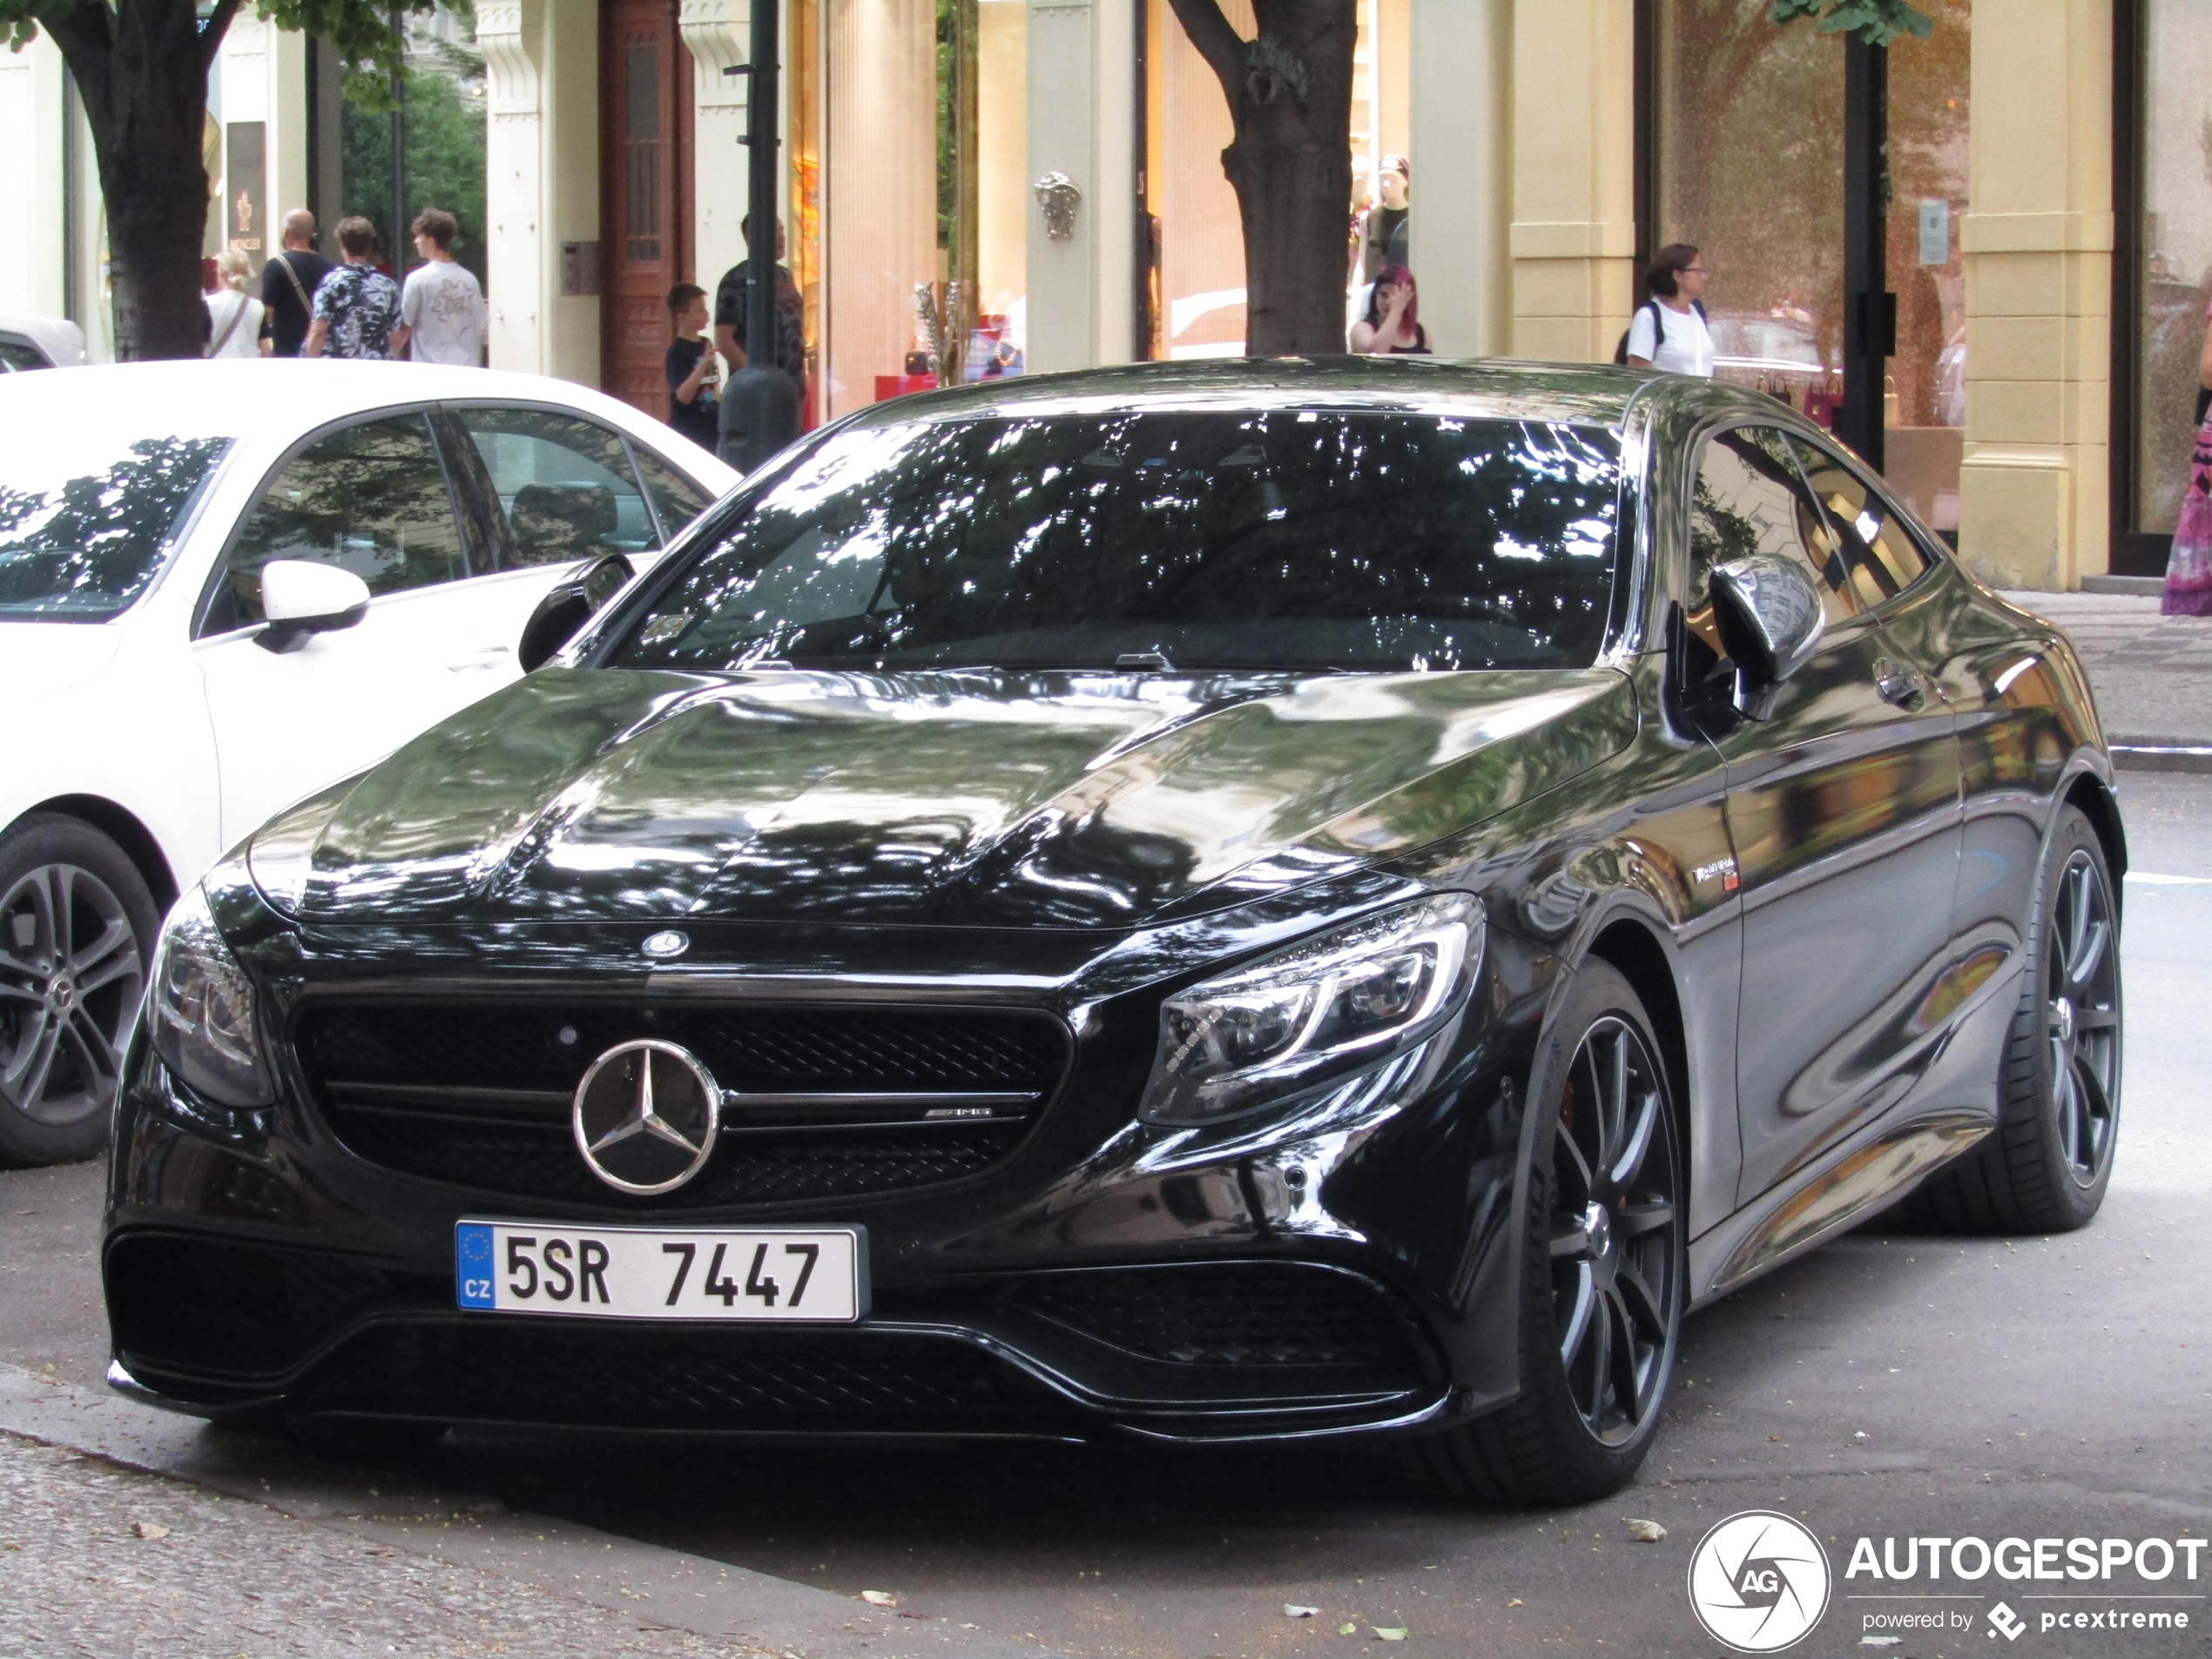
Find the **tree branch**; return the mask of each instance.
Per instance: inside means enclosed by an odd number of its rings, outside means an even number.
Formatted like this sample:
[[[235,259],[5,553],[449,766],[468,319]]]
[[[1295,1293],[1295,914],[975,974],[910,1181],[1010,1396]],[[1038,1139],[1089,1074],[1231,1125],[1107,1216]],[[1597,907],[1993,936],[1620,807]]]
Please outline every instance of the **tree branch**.
[[[1233,111],[1239,105],[1245,65],[1245,42],[1231,25],[1216,0],[1169,0],[1193,45],[1217,75]]]
[[[44,0],[28,8],[30,16],[44,28],[66,57],[107,53],[114,45],[114,16],[108,7],[93,0]]]

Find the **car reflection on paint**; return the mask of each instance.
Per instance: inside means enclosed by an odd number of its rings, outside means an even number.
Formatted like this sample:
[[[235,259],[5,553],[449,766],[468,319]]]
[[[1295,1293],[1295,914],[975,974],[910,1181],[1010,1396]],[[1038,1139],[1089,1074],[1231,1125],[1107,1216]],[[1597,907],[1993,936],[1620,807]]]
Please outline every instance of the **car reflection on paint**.
[[[547,667],[270,822],[178,907],[125,1082],[105,1259],[118,1386],[206,1416],[434,1433],[464,1421],[728,1433],[1403,1438],[1448,1494],[1553,1501],[1618,1487],[1651,1444],[1686,1312],[1901,1197],[1941,1224],[2040,1231],[2086,1224],[2101,1203],[2118,1130],[2120,826],[2095,711],[2067,642],[1973,583],[1854,459],[1769,397],[1624,370],[1347,360],[1143,367],[901,399],[819,433],[732,495]]]

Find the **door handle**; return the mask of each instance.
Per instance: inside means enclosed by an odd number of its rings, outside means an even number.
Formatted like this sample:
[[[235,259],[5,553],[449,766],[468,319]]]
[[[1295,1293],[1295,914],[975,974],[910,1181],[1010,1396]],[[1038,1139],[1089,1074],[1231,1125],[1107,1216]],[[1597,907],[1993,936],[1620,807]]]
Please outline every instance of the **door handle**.
[[[1884,700],[1909,712],[1917,712],[1925,703],[1922,676],[1912,670],[1885,660],[1875,664],[1877,692]]]

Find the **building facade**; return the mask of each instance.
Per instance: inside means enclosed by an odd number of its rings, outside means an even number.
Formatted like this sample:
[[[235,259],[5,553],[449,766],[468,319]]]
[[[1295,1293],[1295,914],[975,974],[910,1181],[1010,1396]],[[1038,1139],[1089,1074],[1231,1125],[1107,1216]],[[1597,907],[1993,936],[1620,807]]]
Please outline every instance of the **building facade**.
[[[2159,571],[2188,465],[2196,363],[2212,290],[2212,20],[2197,0],[1920,0],[1937,30],[1882,51],[1770,20],[1768,0],[1358,0],[1360,27],[1347,233],[1348,316],[1385,157],[1410,158],[1409,253],[1431,341],[1442,354],[1603,361],[1628,325],[1649,252],[1672,240],[1702,247],[1724,372],[1781,396],[1855,442],[1980,573],[2007,585],[2064,589],[2101,573]],[[786,0],[780,217],[805,302],[811,422],[930,382],[1241,349],[1244,297],[1238,219],[1217,158],[1231,133],[1221,93],[1163,0]],[[410,51],[409,121],[396,152],[313,42],[241,18],[210,83],[211,242],[265,253],[269,218],[303,201],[321,214],[482,201],[462,219],[491,301],[491,361],[597,384],[658,412],[671,283],[714,283],[742,254],[749,0],[477,0],[473,34],[442,15]],[[0,133],[29,164],[0,180],[0,209],[31,233],[0,244],[0,309],[70,314],[104,347],[103,246],[90,145],[51,46],[0,59]],[[1249,34],[1249,0],[1224,0]]]

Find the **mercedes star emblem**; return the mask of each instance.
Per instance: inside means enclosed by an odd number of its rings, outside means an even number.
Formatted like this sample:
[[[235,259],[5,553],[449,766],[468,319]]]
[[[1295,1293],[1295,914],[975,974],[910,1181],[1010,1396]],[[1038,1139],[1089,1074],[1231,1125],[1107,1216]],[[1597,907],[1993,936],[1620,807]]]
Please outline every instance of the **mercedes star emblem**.
[[[590,1169],[606,1184],[626,1194],[650,1195],[672,1191],[694,1177],[711,1156],[718,1131],[722,1090],[697,1057],[678,1044],[642,1038],[610,1047],[591,1064],[576,1090],[571,1109],[574,1141]]]
[[[688,948],[690,941],[685,933],[676,930],[663,930],[651,934],[642,943],[642,952],[648,956],[659,960],[671,959],[683,954]]]

